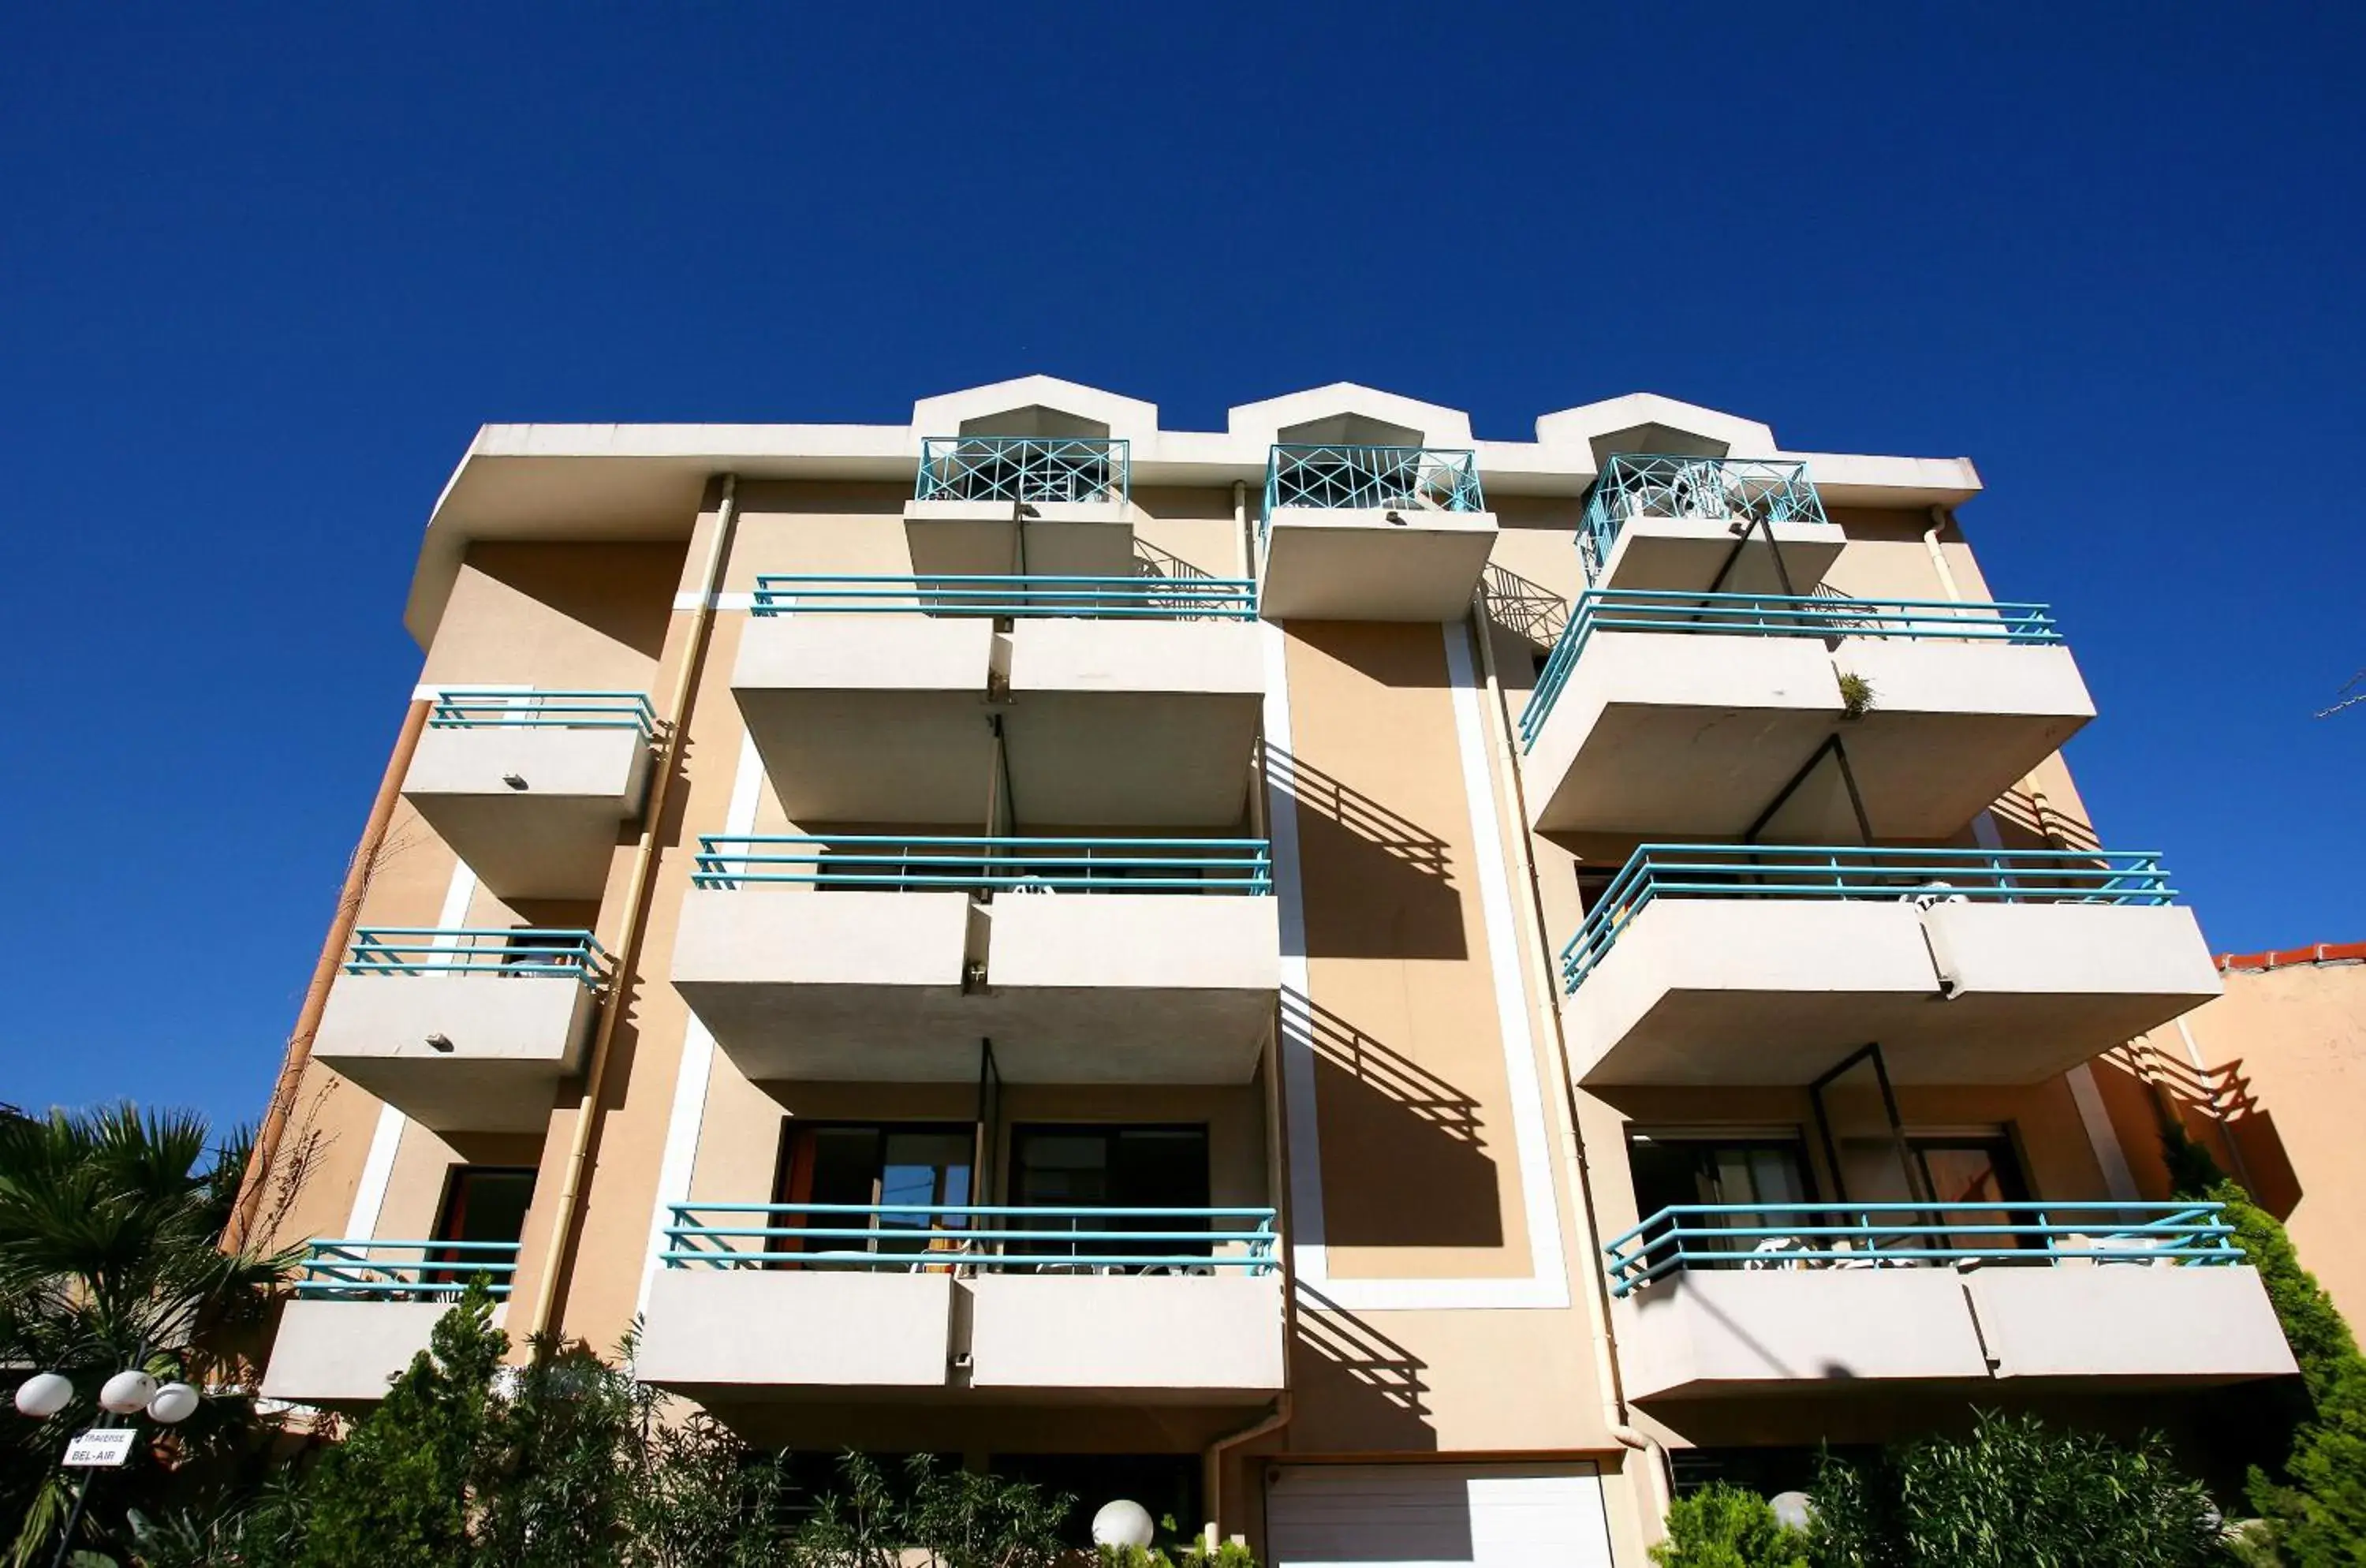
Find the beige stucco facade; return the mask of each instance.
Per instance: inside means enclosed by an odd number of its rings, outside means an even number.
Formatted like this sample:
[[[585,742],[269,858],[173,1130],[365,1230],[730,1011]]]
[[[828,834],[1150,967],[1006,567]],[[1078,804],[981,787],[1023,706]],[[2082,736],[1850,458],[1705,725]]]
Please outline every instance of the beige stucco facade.
[[[1571,538],[1609,455],[1649,434],[1699,455],[1782,458],[1764,425],[1642,396],[1545,416],[1534,442],[1474,442],[1458,412],[1344,386],[1234,409],[1225,432],[1164,431],[1149,405],[1039,378],[922,400],[910,426],[487,427],[430,519],[408,620],[427,652],[420,685],[639,693],[656,712],[646,757],[560,793],[481,799],[485,763],[424,747],[372,866],[360,926],[589,931],[616,970],[536,1011],[534,977],[346,975],[333,984],[269,1179],[279,1239],[429,1243],[460,1235],[462,1173],[533,1170],[503,1321],[610,1347],[644,1317],[643,1375],[767,1442],[958,1453],[980,1465],[1092,1454],[1162,1455],[1210,1523],[1260,1542],[1316,1467],[1380,1480],[1448,1463],[1583,1493],[1603,1562],[1639,1564],[1685,1457],[1920,1429],[2018,1380],[2103,1408],[2138,1386],[2157,1401],[2287,1370],[2255,1280],[2236,1268],[1699,1269],[1614,1297],[1602,1248],[1645,1220],[1630,1157],[1651,1140],[1790,1148],[1804,1191],[1850,1198],[1871,1136],[1862,1086],[1814,1087],[1865,1043],[1883,1045],[1893,1106],[1872,1142],[2006,1149],[2031,1197],[2068,1203],[2137,1200],[2125,1116],[2086,1059],[2204,1001],[2216,984],[2189,913],[2172,905],[1670,898],[1647,906],[1573,990],[1555,961],[1640,840],[1728,843],[1768,812],[1767,842],[1831,842],[1836,785],[1797,773],[1836,737],[1861,747],[1875,848],[2093,849],[2056,745],[2093,713],[2069,648],[1716,636],[1606,636],[1583,654],[1534,750],[1520,715],[1589,578]],[[1638,514],[1595,586],[1968,602],[1991,597],[1952,513],[1980,489],[1968,461],[1808,454],[1826,515],[1781,525],[1781,571],[1725,525]],[[1487,510],[1411,518],[1304,506],[1259,528],[1268,446],[1279,440],[1472,449]],[[1037,430],[1130,443],[1125,492],[1052,502],[915,495],[924,441]],[[315,1294],[292,1303],[266,1385],[277,1397],[342,1404],[399,1359],[422,1312]],[[954,615],[925,598],[955,574],[1099,579],[1139,615]],[[872,1167],[873,1203],[851,1222],[817,1200],[824,1139],[896,1136],[937,1152]],[[1127,1130],[1181,1140],[1159,1202],[1125,1213]],[[828,583],[888,578],[932,587],[879,612],[818,612]],[[1837,1334],[1878,1371],[1855,1393],[1807,1375]],[[1841,667],[1874,669],[1894,708],[1843,714]],[[1207,581],[1239,583],[1260,615],[1177,610]],[[2156,1325],[2108,1367],[2089,1328],[2125,1314]],[[894,1251],[873,1232],[927,1210],[928,1239]],[[1049,1223],[1100,1239],[996,1242]],[[2181,1353],[2187,1319],[2210,1324],[2212,1358]],[[1058,1164],[1091,1145],[1097,1194]],[[1775,1349],[1732,1326],[1763,1313]],[[491,808],[527,827],[485,840]]]

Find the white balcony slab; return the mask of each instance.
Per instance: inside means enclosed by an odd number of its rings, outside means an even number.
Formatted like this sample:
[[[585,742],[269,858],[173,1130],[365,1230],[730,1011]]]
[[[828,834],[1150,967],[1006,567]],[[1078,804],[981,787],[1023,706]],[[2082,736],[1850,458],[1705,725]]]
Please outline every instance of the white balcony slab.
[[[1053,619],[1020,620],[1009,635],[1009,705],[1005,719],[1011,806],[1020,821],[1071,827],[1230,827],[1243,820],[1252,746],[1262,707],[1266,676],[1257,626],[1246,620]]]
[[[1398,509],[1341,509],[1282,507],[1270,517],[1264,547],[1260,611],[1264,617],[1429,622],[1464,618],[1498,534],[1497,518],[1490,512],[1450,512],[1412,507]]]
[[[1865,1043],[1880,1042],[1891,1077],[1908,1083],[2030,1083],[2059,1072],[2193,1009],[2219,991],[2216,972],[2190,910],[2176,906],[1939,903],[1926,914],[1913,901],[1680,898],[1656,898],[1636,914],[1563,1006],[1574,1071],[1583,1084],[1806,1085]]]
[[[980,816],[993,754],[987,699],[996,650],[992,620],[973,617],[810,613],[751,617],[744,627],[731,686],[783,809],[793,820],[960,822]]]
[[[823,891],[751,886],[734,889],[692,889],[683,899],[672,959],[672,985],[749,1077],[851,1081],[975,1081],[987,1020],[962,991],[972,917],[969,895],[960,891]]]
[[[986,1009],[998,1069],[1011,1082],[1221,1084],[1245,1082],[1252,1075],[1276,1004],[1279,981],[1279,932],[1276,900],[1269,896],[1056,893],[999,896],[988,912]]]
[[[509,976],[494,971],[456,969],[446,974],[341,974],[332,986],[313,1044],[313,1056],[421,1123],[438,1131],[542,1131],[560,1081],[580,1071],[599,1000],[591,987],[572,976]],[[448,1050],[428,1043],[431,1035],[448,1041]]]
[[[1603,832],[1696,839],[1738,837],[1758,821],[1830,737],[1840,736],[1874,833],[1882,839],[1935,839],[1955,834],[2090,719],[2095,709],[2072,657],[2062,646],[1847,637],[1833,650],[1819,638],[1597,630],[1586,641],[1525,763],[1532,824],[1541,830]],[[1853,841],[1860,831],[1836,772],[1823,788],[1805,790],[1783,809],[1779,836],[1799,841]],[[1876,693],[1873,710],[1848,720],[1839,687],[1842,672],[1862,675]]]
[[[1123,1398],[1259,1401],[1283,1387],[1284,1337],[1279,1275],[1151,1276],[1042,1276],[1015,1274],[983,1274],[963,1282],[971,1301],[972,1385],[975,1390]]]
[[[376,1402],[384,1396],[390,1382],[428,1348],[434,1325],[449,1308],[449,1302],[389,1302],[299,1300],[288,1302],[282,1312],[261,1386],[263,1397],[316,1405],[352,1405]]]
[[[2105,1379],[2148,1384],[2203,1383],[2294,1375],[2297,1367],[2258,1273],[2249,1267],[2202,1267],[2086,1262],[2048,1269],[1984,1268],[1965,1277],[1968,1293],[1999,1378]]]
[[[593,899],[603,893],[622,824],[637,815],[652,761],[649,741],[636,728],[567,728],[493,724],[423,731],[401,787],[404,797],[492,892],[502,898]]]
[[[1594,587],[1763,593],[1808,593],[1820,581],[1845,545],[1843,529],[1831,523],[1795,521],[1771,525],[1774,539],[1782,555],[1783,573],[1776,573],[1764,528],[1752,526],[1745,536],[1725,519],[1630,517],[1620,524]]]
[[[653,1279],[635,1371],[641,1381],[694,1397],[941,1389],[949,1383],[955,1282],[951,1274],[787,1269],[775,1270],[660,1269]]]
[[[905,503],[904,517],[914,572],[920,575],[1038,575],[1126,577],[1135,573],[1133,508],[1122,501],[1015,503],[1009,501],[915,500]]]

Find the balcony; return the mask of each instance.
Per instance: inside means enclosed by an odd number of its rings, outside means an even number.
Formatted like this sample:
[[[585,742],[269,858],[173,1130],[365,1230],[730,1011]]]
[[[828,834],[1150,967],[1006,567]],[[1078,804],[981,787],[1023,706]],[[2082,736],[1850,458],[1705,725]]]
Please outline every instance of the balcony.
[[[578,1072],[610,960],[590,931],[579,929],[359,928],[322,1014],[312,1050],[315,1058],[434,1131],[542,1131],[559,1081]]]
[[[1582,593],[1519,720],[1532,825],[1543,831],[1749,834],[1833,737],[1842,737],[1859,800],[1877,838],[1940,839],[1956,832],[2094,716],[2092,701],[2045,605],[1596,589]],[[1858,830],[1849,802],[1833,792],[1813,822],[1786,818],[1785,837],[1824,837]],[[1842,684],[1846,674],[1865,682],[1871,705],[1850,703]]]
[[[1605,1247],[1626,1387],[1639,1400],[1844,1393],[1931,1384],[1960,1394],[1994,1379],[2137,1388],[2200,1387],[2293,1374],[2295,1366],[2258,1274],[2245,1263],[2216,1203],[2021,1202],[1968,1207],[1910,1203],[1677,1206],[1662,1211]]]
[[[1245,581],[1128,576],[828,577],[760,576],[732,686],[785,812],[796,820],[957,822],[982,818],[996,756],[993,719],[1000,718],[1011,810],[1034,820],[1074,826],[1226,827],[1240,819],[1246,795],[1249,754],[1263,702],[1264,672],[1252,585]]]
[[[1466,615],[1498,531],[1495,516],[1486,510],[1473,455],[1470,451],[1394,446],[1282,444],[1272,447],[1263,502],[1263,614],[1266,617],[1432,622],[1459,619]]]
[[[988,574],[1017,571],[1101,577],[1128,575],[1135,569],[1128,443],[1123,440],[1002,436],[956,436],[924,438],[914,498],[904,510],[913,567],[922,573]]]
[[[519,1250],[517,1243],[360,1239],[313,1241],[306,1251],[291,1300],[283,1311],[262,1385],[263,1396],[310,1404],[352,1404],[375,1401],[428,1344],[433,1326],[474,1277],[483,1276],[497,1301],[507,1297]]]
[[[644,694],[603,691],[513,691],[446,688],[437,696],[401,787],[404,797],[498,897],[507,899],[595,899],[604,887],[620,824],[638,815],[650,764],[655,716]]]
[[[1793,460],[1712,458],[1677,456],[1619,454],[1611,457],[1591,490],[1577,542],[1592,586],[1791,594],[1808,591],[1820,581],[1845,543],[1842,531],[1830,522],[1804,462]],[[1781,557],[1780,570],[1765,542],[1771,537]]]
[[[1226,1404],[1267,1401],[1283,1385],[1283,1317],[1271,1209],[1155,1209],[803,1206],[720,1203],[675,1205],[636,1368],[643,1380],[708,1402],[940,1392],[944,1399],[1132,1400]]]
[[[673,985],[751,1079],[972,1082],[978,1077],[981,1039],[991,1038],[999,1074],[1007,1082],[1226,1084],[1248,1081],[1279,993],[1279,939],[1265,840],[933,837],[706,837],[703,840],[675,945]]]
[[[2214,965],[2190,910],[2178,906],[2155,854],[2088,852],[1643,844],[1594,903],[1560,958],[1572,1070],[1585,1085],[1808,1085],[1865,1042],[1881,1043],[1892,1078],[1909,1083],[2029,1084],[2066,1069],[2196,1007],[2220,990]]]

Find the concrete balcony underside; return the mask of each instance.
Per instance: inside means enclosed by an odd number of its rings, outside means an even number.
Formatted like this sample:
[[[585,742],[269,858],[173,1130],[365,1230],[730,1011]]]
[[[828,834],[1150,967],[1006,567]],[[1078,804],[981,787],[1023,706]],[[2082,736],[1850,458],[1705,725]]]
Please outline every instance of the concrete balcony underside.
[[[341,974],[332,988],[313,1044],[314,1057],[414,1120],[436,1131],[540,1132],[546,1125],[558,1085],[580,1070],[598,998],[577,978],[455,971],[451,975]],[[430,1036],[442,1036],[449,1049],[430,1045]]]
[[[1834,651],[1817,638],[1598,631],[1587,641],[1526,763],[1533,823],[1541,830],[1720,837],[1748,831],[1831,737],[1840,736],[1876,836],[1901,840],[1943,838],[1957,831],[2092,718],[2095,709],[2069,652],[2061,647],[1846,637]],[[1805,841],[1846,841],[1857,836],[1854,815],[1835,777],[1803,789],[1781,817],[1782,838]],[[1838,682],[1842,672],[1862,675],[1876,694],[1872,712],[1847,720]]]
[[[1130,575],[1136,570],[1134,513],[1130,504],[1121,501],[1018,503],[1008,501],[912,501],[905,503],[904,517],[914,571],[919,576],[1031,574],[1053,576],[1110,577]]]
[[[411,1302],[313,1301],[290,1301],[283,1310],[261,1387],[263,1397],[316,1405],[362,1405],[382,1398],[390,1381],[427,1348],[434,1323],[451,1308],[448,1301]]]
[[[662,1270],[653,1282],[637,1370],[643,1381],[706,1402],[841,1399],[959,1404],[1007,1402],[1253,1403],[1269,1399],[1283,1384],[1283,1332],[1279,1276],[1150,1277],[1063,1276],[694,1269]]]
[[[2177,906],[1944,903],[1924,911],[1910,902],[1661,898],[1642,908],[1563,1005],[1575,1074],[1583,1084],[1806,1085],[1863,1043],[1879,1042],[1892,1078],[1908,1083],[2030,1084],[2059,1072],[2195,1008],[2220,990],[2214,968],[2191,911]]]
[[[2196,1388],[2293,1374],[2295,1366],[2257,1272],[2248,1268],[2065,1264],[2059,1267],[1896,1268],[1853,1269],[1688,1269],[1664,1277],[1614,1303],[1625,1386],[1638,1400],[1863,1395],[1919,1385],[1960,1397],[2002,1382],[2119,1389]]]
[[[1012,1082],[1232,1084],[1251,1077],[1279,992],[1279,920],[1270,897],[1132,894],[1008,895],[977,908],[963,892],[699,890],[686,896],[675,948],[673,983],[724,1049],[749,1077],[863,1081],[975,1081],[982,1039],[992,1038],[999,1075]],[[963,988],[966,965],[982,957],[986,984]]]
[[[1725,519],[1635,517],[1621,522],[1594,587],[1761,593],[1806,593],[1812,591],[1839,556],[1846,542],[1842,528],[1826,522],[1783,522],[1771,526],[1785,570],[1777,574],[1763,528],[1753,526],[1742,536]]]
[[[1004,635],[986,618],[812,615],[753,618],[745,629],[732,688],[784,811],[794,820],[962,822],[983,818],[994,759],[991,718],[1003,716],[1011,807],[1021,819],[1066,826],[1229,826],[1240,820],[1246,797],[1249,753],[1263,703],[1264,671],[1255,625],[1245,621],[1023,620]]]
[[[492,892],[504,898],[592,899],[602,895],[622,824],[637,814],[650,763],[649,742],[635,728],[571,728],[487,724],[424,730],[403,782],[402,795]]]
[[[1472,595],[1492,555],[1499,526],[1493,513],[1449,512],[1410,507],[1395,510],[1283,507],[1274,513],[1268,529],[1260,611],[1268,619],[1346,619],[1418,622],[1457,620],[1468,614]]]

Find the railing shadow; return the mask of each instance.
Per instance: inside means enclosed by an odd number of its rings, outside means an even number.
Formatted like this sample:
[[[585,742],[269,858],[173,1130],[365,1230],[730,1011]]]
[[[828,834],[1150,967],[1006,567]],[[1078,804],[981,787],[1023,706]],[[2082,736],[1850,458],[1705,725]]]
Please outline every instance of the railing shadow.
[[[1268,742],[1264,752],[1267,774],[1296,806],[1302,886],[1309,891],[1306,919],[1308,956],[1463,959],[1467,954],[1461,904],[1445,840],[1370,796]]]
[[[1484,574],[1482,590],[1489,616],[1498,625],[1527,639],[1539,649],[1550,649],[1566,628],[1570,614],[1570,604],[1556,592],[1498,564],[1489,564]]]
[[[1301,1281],[1295,1286],[1297,1337],[1301,1350],[1300,1392],[1324,1391],[1308,1402],[1354,1438],[1336,1446],[1359,1450],[1430,1449],[1436,1445],[1427,1401],[1426,1363],[1407,1348],[1312,1287]]]
[[[2098,1066],[2127,1075],[2156,1098],[2162,1113],[2174,1116],[2180,1125],[2243,1185],[2256,1202],[2282,1221],[2298,1208],[2304,1189],[2270,1111],[2255,1092],[2241,1058],[2199,1068],[2177,1053],[2140,1039],[2097,1057]]]
[[[1138,537],[1133,540],[1135,575],[1147,578],[1185,581],[1213,581],[1212,574]]]
[[[2092,852],[2101,848],[2091,824],[2056,810],[2044,794],[2014,788],[2008,791],[1989,808],[2001,829],[2006,847],[2056,847]]]

